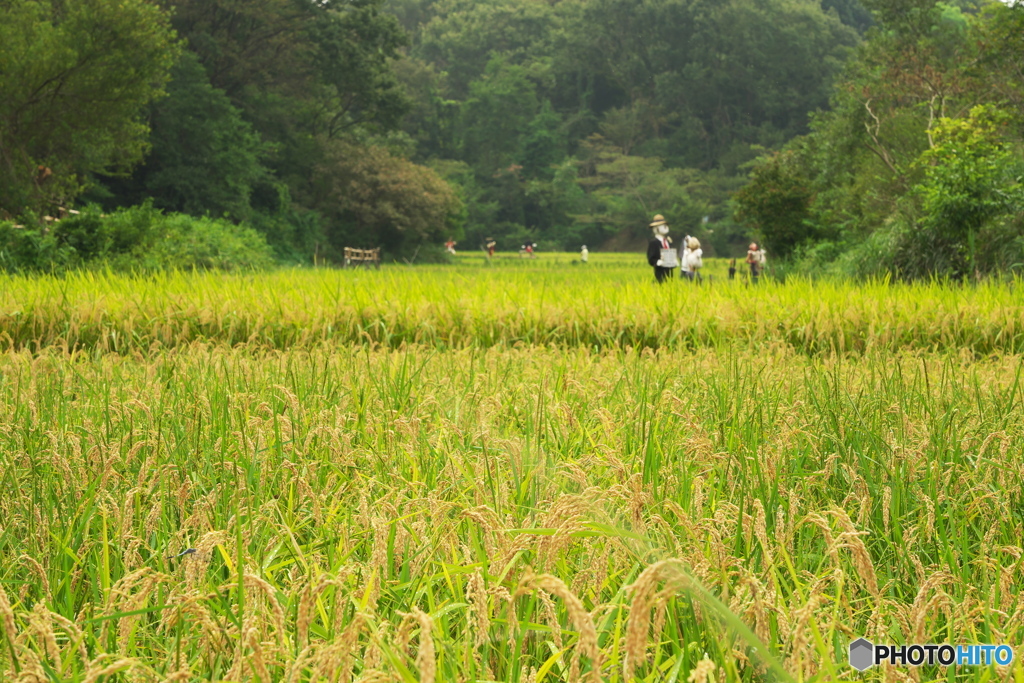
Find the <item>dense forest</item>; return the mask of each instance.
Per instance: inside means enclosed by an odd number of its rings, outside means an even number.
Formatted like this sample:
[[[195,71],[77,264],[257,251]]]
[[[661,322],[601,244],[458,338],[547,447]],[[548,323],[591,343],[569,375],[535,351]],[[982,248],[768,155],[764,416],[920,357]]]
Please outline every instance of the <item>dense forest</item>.
[[[710,255],[737,255],[754,236],[795,269],[814,272],[962,275],[1014,268],[1023,259],[1024,7],[981,0],[720,0],[45,0],[0,0],[0,265],[8,269],[102,259],[107,263],[227,266],[338,259],[342,246],[381,246],[391,258],[436,259],[450,236],[471,250],[491,236],[506,250],[530,240],[544,249],[634,249],[654,212],[665,215],[675,231],[701,236]]]

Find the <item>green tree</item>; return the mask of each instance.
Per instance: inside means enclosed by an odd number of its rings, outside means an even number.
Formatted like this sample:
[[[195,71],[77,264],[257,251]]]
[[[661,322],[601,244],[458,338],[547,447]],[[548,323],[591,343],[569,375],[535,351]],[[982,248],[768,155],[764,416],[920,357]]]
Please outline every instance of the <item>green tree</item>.
[[[754,170],[749,183],[735,194],[736,218],[747,223],[762,234],[768,250],[780,257],[787,257],[799,246],[815,237],[815,232],[809,221],[809,208],[814,195],[806,178],[802,176],[798,157],[791,150],[773,154],[761,160]]]
[[[313,48],[313,61],[317,83],[314,113],[314,130],[318,134],[333,138],[357,126],[370,127],[377,131],[394,129],[408,109],[409,104],[397,79],[391,69],[391,62],[398,57],[398,49],[406,44],[406,36],[395,17],[380,11],[380,0],[348,0],[344,2],[325,2],[308,31]]]
[[[87,177],[92,173],[125,171],[141,159],[147,144],[148,127],[142,116],[146,105],[162,95],[179,48],[165,12],[146,0],[6,0],[0,3],[0,210],[13,214],[41,211],[70,203],[81,191]]]
[[[596,135],[587,140],[580,162],[578,183],[587,193],[587,212],[575,217],[578,223],[591,226],[590,234],[603,240],[616,235],[623,241],[647,237],[650,217],[657,213],[664,215],[678,237],[685,233],[702,238],[701,219],[710,209],[704,200],[705,189],[693,170],[666,168],[660,159],[626,155]]]
[[[327,153],[317,169],[315,189],[317,204],[328,219],[328,239],[337,256],[345,246],[368,247],[381,246],[393,254],[405,254],[425,243],[439,243],[449,236],[461,237],[463,206],[458,196],[446,182],[434,171],[404,159],[379,146],[358,146],[338,140],[325,143]]]
[[[150,154],[128,179],[108,179],[107,186],[114,193],[113,202],[125,206],[140,203],[151,196],[157,208],[198,216],[208,213],[214,216],[227,216],[235,220],[245,220],[251,217],[250,195],[256,185],[267,180],[267,172],[260,162],[265,150],[261,140],[222,91],[212,87],[195,54],[187,50],[173,70],[173,79],[167,87],[168,97],[151,106],[150,124],[152,128]]]
[[[983,105],[973,108],[966,118],[939,120],[933,130],[934,146],[924,152],[917,163],[924,169],[924,179],[913,190],[920,197],[921,213],[919,228],[909,235],[897,259],[897,265],[907,275],[916,276],[937,273],[959,277],[988,270],[997,265],[979,256],[979,245],[994,242],[1004,249],[1008,246],[1006,236],[991,235],[991,227],[1001,227],[1000,218],[1019,216],[1024,209],[1024,194],[1020,178],[1024,165],[1018,161],[1018,154],[1003,136],[1003,128],[1010,117],[994,107]],[[1021,238],[1018,232],[1010,238]]]

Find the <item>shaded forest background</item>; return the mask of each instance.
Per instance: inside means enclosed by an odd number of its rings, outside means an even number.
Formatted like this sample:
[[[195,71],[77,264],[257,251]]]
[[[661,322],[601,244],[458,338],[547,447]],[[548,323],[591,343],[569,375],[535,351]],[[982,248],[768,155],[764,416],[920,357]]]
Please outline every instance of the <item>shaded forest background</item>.
[[[675,233],[701,236],[709,255],[739,256],[753,237],[797,271],[914,276],[1010,271],[1023,261],[1024,7],[973,0],[566,0],[0,0],[0,220],[0,265],[12,269],[87,262],[224,267],[337,259],[342,246],[381,246],[391,258],[441,258],[440,244],[450,236],[471,250],[491,236],[506,250],[530,240],[544,249],[629,249],[646,240],[650,215],[664,213]],[[47,221],[74,206],[82,213]]]

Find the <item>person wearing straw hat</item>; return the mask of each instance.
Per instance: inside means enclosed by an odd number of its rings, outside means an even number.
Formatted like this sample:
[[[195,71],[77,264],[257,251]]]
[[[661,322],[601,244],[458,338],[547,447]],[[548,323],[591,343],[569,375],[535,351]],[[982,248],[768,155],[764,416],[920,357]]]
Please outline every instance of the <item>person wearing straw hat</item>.
[[[672,241],[668,236],[669,228],[663,216],[658,213],[650,225],[654,232],[654,236],[649,243],[647,253],[648,262],[654,269],[655,278],[658,283],[662,283],[665,279],[673,276],[677,263],[677,256],[675,251],[671,246]]]

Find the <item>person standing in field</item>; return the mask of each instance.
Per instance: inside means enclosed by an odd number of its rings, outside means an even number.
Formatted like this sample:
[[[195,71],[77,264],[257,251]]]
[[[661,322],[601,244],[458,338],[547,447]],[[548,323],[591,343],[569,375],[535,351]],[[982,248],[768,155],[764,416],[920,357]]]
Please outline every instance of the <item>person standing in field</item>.
[[[496,246],[496,242],[491,238],[487,238],[486,243],[486,247],[487,253],[489,258],[494,255]]]
[[[445,244],[446,250],[450,255],[455,255],[456,253],[454,248],[457,242],[450,238]]]
[[[682,275],[691,281],[701,281],[700,271],[702,267],[702,250],[698,239],[694,237],[688,237],[682,257]]]
[[[586,264],[588,261],[589,252],[587,246],[583,245],[581,249],[580,255],[580,259],[582,263]]]
[[[669,228],[663,216],[658,213],[650,225],[654,232],[654,236],[649,243],[647,253],[648,263],[653,267],[656,280],[659,284],[672,277],[677,263],[676,252],[671,246],[671,240],[668,236]]]
[[[751,243],[748,249],[746,261],[750,267],[751,279],[753,283],[758,283],[758,278],[762,271],[765,259],[763,250],[759,249],[757,243]]]

